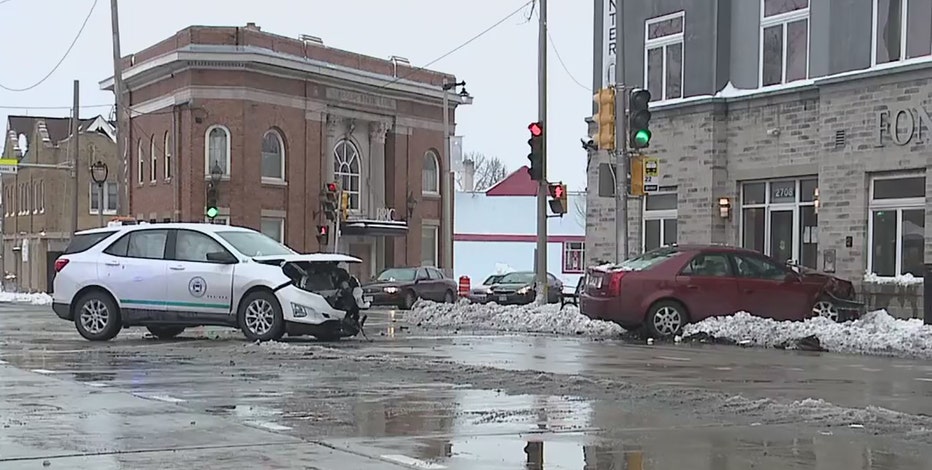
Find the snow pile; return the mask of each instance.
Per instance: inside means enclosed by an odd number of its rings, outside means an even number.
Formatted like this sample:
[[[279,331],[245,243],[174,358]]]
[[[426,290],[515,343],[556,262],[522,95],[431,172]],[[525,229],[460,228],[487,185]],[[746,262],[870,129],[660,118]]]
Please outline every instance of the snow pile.
[[[613,323],[590,319],[580,313],[577,307],[568,305],[561,310],[559,304],[550,304],[542,306],[525,305],[521,306],[504,306],[493,303],[485,304],[474,304],[467,302],[452,304],[443,304],[420,300],[405,316],[405,322],[423,327],[444,328],[456,328],[518,332],[547,333],[565,335],[583,335],[593,337],[609,337],[621,335],[625,330]]]
[[[873,273],[867,272],[862,280],[866,283],[885,285],[910,286],[921,284],[923,283],[923,278],[916,277],[909,273],[892,277],[882,277]]]
[[[4,292],[0,291],[0,303],[25,303],[35,305],[51,305],[53,299],[47,293],[18,293]]]
[[[762,347],[772,347],[795,342],[814,335],[819,340],[821,347],[828,351],[863,354],[912,357],[932,358],[932,326],[925,326],[921,320],[915,319],[905,320],[897,319],[881,310],[866,314],[863,318],[842,324],[818,317],[801,322],[779,321],[753,316],[743,311],[731,316],[709,318],[699,323],[687,325],[683,333],[686,338],[695,335],[730,340],[743,344]]]
[[[501,263],[496,263],[495,266],[494,275],[505,275],[516,271],[514,268],[507,264]]]

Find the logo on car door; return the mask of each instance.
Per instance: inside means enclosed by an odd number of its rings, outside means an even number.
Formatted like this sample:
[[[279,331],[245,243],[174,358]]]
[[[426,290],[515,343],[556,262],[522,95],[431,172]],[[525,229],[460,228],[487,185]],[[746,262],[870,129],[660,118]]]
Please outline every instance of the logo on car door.
[[[201,297],[205,295],[206,291],[206,282],[203,278],[198,276],[193,278],[189,281],[188,288],[191,295],[195,297]]]

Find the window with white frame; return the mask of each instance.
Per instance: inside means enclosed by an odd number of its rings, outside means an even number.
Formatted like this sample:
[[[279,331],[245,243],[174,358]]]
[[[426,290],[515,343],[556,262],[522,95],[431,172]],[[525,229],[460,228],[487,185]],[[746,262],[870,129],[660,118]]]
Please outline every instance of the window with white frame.
[[[157,172],[157,156],[156,147],[155,143],[154,136],[150,136],[150,182],[155,183],[157,180],[158,173]]]
[[[140,138],[137,145],[137,178],[138,184],[144,184],[145,166],[145,157],[143,151],[143,144]]]
[[[284,227],[285,219],[280,217],[262,217],[260,224],[260,232],[281,243],[284,243]]]
[[[755,250],[770,256],[779,263],[793,260],[806,267],[817,269],[818,245],[819,230],[818,225],[818,177],[809,178],[750,182],[742,184],[741,207],[741,243],[743,247]]]
[[[644,227],[643,232],[642,249],[646,252],[664,246],[672,245],[677,242],[677,231],[678,209],[677,193],[671,192],[669,193],[656,193],[646,195],[644,201],[643,221]]]
[[[422,228],[421,251],[421,266],[437,266],[437,262],[439,257],[439,227],[430,225],[424,225]]]
[[[871,179],[870,196],[870,208],[868,245],[869,251],[867,271],[882,277],[892,277],[908,274],[918,277],[923,277],[925,209],[925,176],[921,174],[881,176]]]
[[[35,190],[35,204],[34,213],[40,214],[45,212],[44,202],[44,181],[37,181],[34,188]]]
[[[261,150],[262,164],[262,178],[277,180],[284,180],[284,172],[285,160],[283,139],[279,133],[275,130],[268,130],[263,137]]]
[[[656,101],[682,98],[683,94],[684,32],[685,15],[683,11],[646,20],[645,27],[645,82],[648,89],[653,90],[652,99]]]
[[[576,274],[583,273],[585,270],[584,262],[585,258],[585,242],[581,241],[568,241],[563,243],[563,248],[562,271],[565,274]]]
[[[426,194],[438,194],[440,185],[440,172],[439,157],[435,151],[431,150],[425,153],[422,172],[422,192]]]
[[[760,36],[760,84],[764,87],[788,83],[808,78],[809,64],[809,0],[762,0],[762,10]]]
[[[103,200],[104,214],[116,214],[118,194],[117,193],[117,186],[115,182],[105,181],[102,186],[103,190]],[[91,181],[89,188],[89,214],[98,214],[100,205],[100,191],[101,187],[97,184]]]
[[[172,178],[172,150],[171,152],[172,145],[170,133],[166,132],[163,139],[164,145],[163,152],[164,150],[164,177],[167,182]]]
[[[360,155],[357,147],[349,139],[342,139],[336,145],[334,149],[334,174],[335,178],[340,184],[341,190],[349,195],[349,206],[350,210],[360,210],[360,191],[361,169]]]
[[[873,65],[888,63],[925,56],[932,54],[932,35],[930,35],[930,22],[932,22],[932,3],[928,0],[873,0],[872,52],[871,56]]]
[[[224,176],[230,176],[230,135],[228,130],[222,126],[217,125],[209,127],[205,135],[206,140],[205,153],[205,174],[210,174],[212,169],[215,165],[219,167]]]

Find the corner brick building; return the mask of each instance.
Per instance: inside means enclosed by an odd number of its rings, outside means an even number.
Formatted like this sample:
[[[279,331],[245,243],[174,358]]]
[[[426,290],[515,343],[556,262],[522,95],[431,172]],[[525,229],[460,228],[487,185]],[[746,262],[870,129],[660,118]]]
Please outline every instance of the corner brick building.
[[[659,191],[629,201],[628,214],[631,254],[669,243],[723,243],[756,249],[780,261],[790,260],[852,280],[870,308],[885,308],[901,316],[921,316],[923,262],[932,260],[932,229],[926,222],[932,213],[927,203],[932,187],[926,168],[932,166],[932,24],[923,19],[932,13],[929,2],[909,2],[909,9],[896,0],[851,2],[793,0],[716,1],[690,0],[680,2],[628,1],[622,14],[614,13],[614,2],[596,8],[594,90],[611,83],[616,19],[625,18],[625,33],[626,85],[647,87],[652,93],[651,143],[645,154],[659,159]],[[586,256],[590,259],[614,259],[615,239],[611,165],[607,151],[590,154]]]
[[[442,160],[443,132],[442,84],[455,82],[454,76],[413,68],[403,59],[382,60],[328,47],[318,38],[304,36],[299,40],[267,33],[251,23],[244,27],[190,27],[124,60],[124,79],[131,116],[125,140],[129,154],[130,212],[141,221],[205,221],[206,188],[211,167],[218,164],[223,174],[220,183],[220,215],[215,222],[246,226],[259,230],[304,253],[334,248],[317,245],[316,227],[327,222],[321,213],[320,192],[328,181],[337,181],[350,196],[350,217],[342,225],[339,250],[365,260],[356,274],[367,278],[385,267],[429,264],[444,268],[441,239],[453,236],[442,229],[447,162]],[[463,97],[448,91],[451,135],[456,106],[467,103]],[[112,77],[100,83],[102,89],[112,89]]]

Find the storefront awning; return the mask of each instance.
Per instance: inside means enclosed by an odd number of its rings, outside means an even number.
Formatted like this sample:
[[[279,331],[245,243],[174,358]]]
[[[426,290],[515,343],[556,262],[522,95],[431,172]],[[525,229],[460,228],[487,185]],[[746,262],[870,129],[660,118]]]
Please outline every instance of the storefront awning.
[[[375,220],[357,219],[342,222],[340,228],[341,234],[346,235],[369,236],[406,236],[408,229],[407,221],[382,220]]]

